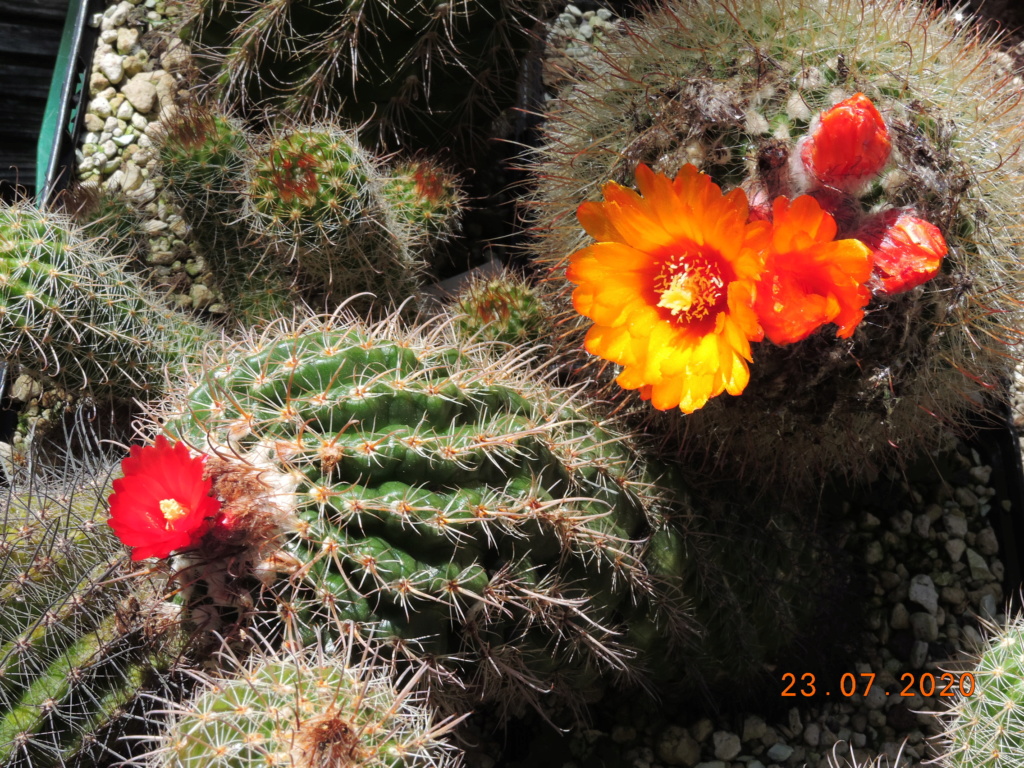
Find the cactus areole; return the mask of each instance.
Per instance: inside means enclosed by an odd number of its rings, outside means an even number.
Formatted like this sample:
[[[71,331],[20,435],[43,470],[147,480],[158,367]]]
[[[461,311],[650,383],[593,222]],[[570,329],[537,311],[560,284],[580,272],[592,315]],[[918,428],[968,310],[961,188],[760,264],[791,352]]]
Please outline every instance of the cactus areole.
[[[239,607],[237,579],[229,595],[223,572],[253,574],[254,594],[240,601],[259,610],[255,592],[270,600],[288,636],[299,641],[352,624],[415,657],[428,656],[459,676],[460,685],[480,696],[510,701],[592,681],[596,672],[630,672],[644,644],[630,636],[655,624],[677,627],[667,589],[643,566],[657,522],[652,501],[634,488],[632,463],[622,441],[574,408],[567,393],[525,381],[516,373],[526,359],[484,364],[434,335],[397,340],[366,330],[338,329],[329,323],[303,329],[232,354],[227,364],[210,369],[168,416],[164,429],[212,455],[209,472],[227,524],[214,527],[182,572],[199,573],[195,615],[224,618],[226,609]]]

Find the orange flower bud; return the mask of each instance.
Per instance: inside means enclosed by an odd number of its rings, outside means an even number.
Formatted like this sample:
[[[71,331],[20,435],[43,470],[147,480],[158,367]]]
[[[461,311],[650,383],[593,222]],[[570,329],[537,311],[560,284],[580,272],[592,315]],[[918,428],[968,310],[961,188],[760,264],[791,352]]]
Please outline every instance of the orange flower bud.
[[[912,208],[888,210],[879,215],[873,225],[869,224],[870,236],[860,238],[872,249],[873,271],[871,286],[875,293],[889,295],[908,291],[930,280],[939,272],[943,258],[948,250],[944,237],[936,226],[918,217]]]
[[[879,173],[887,161],[891,151],[891,142],[888,130],[877,108],[863,93],[857,93],[822,113],[808,137],[800,142],[800,157],[807,172],[817,183],[850,192]]]

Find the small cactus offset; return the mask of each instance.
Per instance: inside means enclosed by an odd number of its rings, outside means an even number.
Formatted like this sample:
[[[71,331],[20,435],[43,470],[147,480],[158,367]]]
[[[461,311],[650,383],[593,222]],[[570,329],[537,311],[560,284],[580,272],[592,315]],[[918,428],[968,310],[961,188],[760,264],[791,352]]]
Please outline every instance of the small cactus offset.
[[[869,478],[877,467],[936,446],[948,428],[961,428],[980,400],[1000,393],[1019,343],[1020,303],[1012,293],[1021,281],[1016,192],[1024,178],[1022,114],[1016,102],[1004,98],[1008,72],[990,41],[915,2],[798,0],[785,3],[698,0],[667,2],[628,24],[628,33],[605,42],[604,63],[578,77],[552,104],[536,163],[536,260],[549,272],[548,294],[568,323],[567,349],[583,347],[583,325],[569,305],[595,322],[586,338],[587,349],[621,366],[620,387],[640,390],[645,431],[664,437],[667,450],[744,476],[762,487],[809,487],[827,477]]]
[[[944,744],[939,762],[945,768],[1008,768],[1021,765],[1024,757],[1024,619],[1008,617],[1005,628],[990,627],[986,646],[980,649],[977,664],[972,670],[954,673],[957,697],[944,717],[945,723]]]
[[[69,390],[123,398],[148,397],[162,389],[167,371],[195,358],[203,347],[214,340],[214,334],[203,326],[161,305],[158,298],[135,276],[125,270],[123,258],[104,254],[93,241],[86,240],[66,216],[38,211],[26,204],[0,206],[0,353],[5,360],[53,378]]]
[[[399,163],[389,172],[385,172],[383,194],[398,220],[410,226],[413,232],[422,233],[427,247],[431,248],[451,237],[457,230],[462,209],[462,195],[455,176],[430,160],[420,158],[415,160]]]
[[[391,678],[387,663],[363,649],[352,636],[344,636],[340,645],[334,643],[328,651],[322,643],[301,651],[275,651],[259,648],[228,676],[197,675],[201,684],[191,699],[181,703],[170,702],[170,720],[149,757],[134,764],[148,768],[249,768],[254,765],[288,768],[311,768],[358,765],[368,768],[455,768],[460,762],[457,750],[442,737],[455,723],[451,720],[436,722],[422,693],[413,690],[416,681]]]
[[[169,668],[174,650],[174,612],[160,602],[158,584],[129,568],[121,548],[104,523],[102,501],[109,489],[105,472],[94,476],[82,470],[60,481],[39,477],[16,481],[7,490],[0,530],[0,600],[4,606],[0,630],[0,763],[4,768],[95,765],[99,754],[117,754],[123,748],[114,743],[127,722],[126,713],[143,706],[137,695],[146,688],[156,688]]]
[[[536,343],[551,332],[552,316],[543,299],[527,280],[511,272],[505,272],[497,277],[475,280],[456,297],[452,308],[460,335],[468,338],[497,341],[513,344]]]
[[[268,609],[291,641],[305,643],[320,629],[335,632],[354,621],[370,636],[389,639],[405,654],[435,658],[435,674],[460,680],[437,691],[441,698],[489,700],[511,709],[543,699],[570,701],[602,673],[629,677],[656,660],[645,656],[646,642],[672,645],[689,625],[678,605],[677,574],[648,571],[645,560],[655,556],[654,531],[671,540],[673,535],[662,516],[666,503],[646,486],[625,441],[575,405],[567,392],[525,379],[521,372],[529,363],[523,355],[490,361],[452,340],[448,326],[436,323],[418,332],[400,332],[393,318],[372,328],[319,319],[238,347],[160,413],[166,432],[205,453],[214,495],[225,503],[218,523],[176,561],[197,621],[218,629]],[[655,634],[632,633],[642,619]],[[268,606],[259,604],[273,590],[277,598]]]

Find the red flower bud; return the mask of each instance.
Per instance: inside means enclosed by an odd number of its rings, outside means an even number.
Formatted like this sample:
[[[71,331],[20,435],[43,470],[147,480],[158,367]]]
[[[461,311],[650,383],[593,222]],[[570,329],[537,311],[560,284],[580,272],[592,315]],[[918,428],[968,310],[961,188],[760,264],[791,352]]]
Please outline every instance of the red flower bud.
[[[939,271],[948,248],[943,236],[936,226],[920,218],[912,208],[887,210],[878,216],[874,222],[867,225],[870,234],[861,238],[872,250],[873,268],[871,287],[875,293],[889,295],[908,291],[932,279]]]
[[[887,162],[891,151],[891,143],[888,129],[874,104],[863,93],[857,93],[822,113],[809,135],[799,143],[800,156],[806,170],[817,183],[851,192],[869,179],[877,175]]]

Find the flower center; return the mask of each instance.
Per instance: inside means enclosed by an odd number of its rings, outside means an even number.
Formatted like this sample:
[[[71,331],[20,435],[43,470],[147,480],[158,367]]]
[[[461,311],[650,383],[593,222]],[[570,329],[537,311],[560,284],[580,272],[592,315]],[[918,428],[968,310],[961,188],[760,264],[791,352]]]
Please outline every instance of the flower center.
[[[182,505],[176,499],[164,499],[159,502],[159,508],[165,520],[165,529],[173,528],[176,521],[188,515],[190,510]]]
[[[656,306],[668,309],[674,317],[680,317],[688,322],[694,322],[707,317],[723,297],[725,286],[725,282],[718,267],[705,257],[685,254],[671,257],[663,264],[661,271],[655,280],[655,289],[661,296]]]

